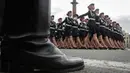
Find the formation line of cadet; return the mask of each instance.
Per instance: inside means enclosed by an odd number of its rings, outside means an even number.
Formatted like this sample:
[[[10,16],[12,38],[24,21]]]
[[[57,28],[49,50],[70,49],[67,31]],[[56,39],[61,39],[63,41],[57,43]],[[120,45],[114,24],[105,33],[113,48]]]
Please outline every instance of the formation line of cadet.
[[[54,20],[54,15],[51,16],[50,27],[51,32],[50,34],[50,38],[53,43],[58,47],[61,48],[76,49],[124,49],[124,40],[122,31],[122,27],[115,21],[111,20],[111,18],[107,15],[103,13],[104,12],[99,13],[99,9],[95,9],[95,5],[93,3],[88,6],[88,12],[82,15],[74,14],[76,15],[72,16],[72,11],[68,11],[64,20],[61,18],[58,19],[58,23],[57,24]],[[88,18],[85,17],[88,16]]]

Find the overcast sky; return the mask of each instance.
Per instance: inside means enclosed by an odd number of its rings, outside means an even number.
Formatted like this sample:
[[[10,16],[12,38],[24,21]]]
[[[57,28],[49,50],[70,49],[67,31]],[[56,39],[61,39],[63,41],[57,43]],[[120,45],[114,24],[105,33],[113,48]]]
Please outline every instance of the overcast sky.
[[[112,19],[113,20],[114,20],[120,23],[120,24],[126,32],[130,33],[130,0],[78,0],[76,1],[80,4],[77,5],[77,13],[80,15],[88,11],[87,6],[91,3],[95,3],[95,8],[99,8],[100,10],[100,12],[104,12],[104,13],[109,15]],[[51,12],[54,16],[55,14],[55,20],[58,21],[56,20],[60,17],[64,18],[65,17],[67,12],[71,10],[72,10],[72,5],[69,3],[73,1],[71,0],[51,0]]]

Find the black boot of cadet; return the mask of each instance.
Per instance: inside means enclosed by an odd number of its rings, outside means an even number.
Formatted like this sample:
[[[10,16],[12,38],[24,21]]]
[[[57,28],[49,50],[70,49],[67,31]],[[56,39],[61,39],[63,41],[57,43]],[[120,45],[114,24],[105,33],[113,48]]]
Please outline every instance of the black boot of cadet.
[[[68,72],[80,70],[84,68],[84,63],[82,59],[80,58],[68,57],[63,53],[54,45],[51,43],[49,39],[48,40],[50,30],[49,29],[50,6],[50,0],[25,0],[19,1],[5,0],[5,8],[3,20],[2,30],[5,35],[4,39],[2,43],[2,70],[3,72],[14,73],[18,73],[33,72],[35,68],[36,69],[42,71],[57,73],[62,72]]]

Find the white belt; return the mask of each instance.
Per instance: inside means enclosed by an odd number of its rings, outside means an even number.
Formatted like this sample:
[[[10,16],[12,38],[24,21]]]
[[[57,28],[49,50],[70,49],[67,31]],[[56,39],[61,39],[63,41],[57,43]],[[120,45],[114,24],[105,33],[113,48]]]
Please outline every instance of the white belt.
[[[101,25],[100,26],[100,27],[104,27],[105,29],[105,26]]]
[[[114,32],[117,34],[118,34],[116,31]]]
[[[101,24],[98,22],[96,22],[96,24]]]
[[[56,28],[50,27],[50,29],[54,29]]]
[[[89,20],[96,20],[93,18],[89,18]]]
[[[86,29],[81,29],[79,30],[88,31],[87,29]]]
[[[115,28],[114,28],[115,30],[117,29]]]
[[[79,27],[73,26],[71,27],[76,28],[77,28]]]
[[[117,32],[119,35],[121,34]]]
[[[107,26],[106,29],[111,31]]]
[[[57,29],[61,31],[63,30],[61,29]]]
[[[100,27],[102,27],[108,30],[110,30],[108,27],[100,25]]]
[[[119,32],[120,32],[118,29],[116,30]]]
[[[66,24],[66,26],[72,26],[67,24]]]
[[[107,28],[109,31],[113,31],[111,29]]]

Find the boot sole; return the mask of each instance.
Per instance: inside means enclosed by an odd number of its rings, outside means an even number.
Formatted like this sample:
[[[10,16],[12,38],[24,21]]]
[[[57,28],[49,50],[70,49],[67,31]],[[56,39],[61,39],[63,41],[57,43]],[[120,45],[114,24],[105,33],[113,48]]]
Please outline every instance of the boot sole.
[[[8,67],[9,65],[5,68],[6,69],[6,71],[4,71],[3,73],[14,73],[16,71],[17,68],[20,68],[20,69],[18,69],[19,70],[19,73],[43,73],[43,72],[46,72],[46,73],[67,73],[67,72],[75,72],[75,71],[79,71],[81,70],[84,69],[85,66],[83,65],[78,67],[70,68],[69,69],[57,69],[56,71],[55,69],[35,69],[36,68],[28,67],[28,66],[20,66],[20,67],[16,67],[14,66],[14,70],[12,72],[8,71],[8,68],[10,68],[10,67]],[[9,64],[9,63],[8,63]],[[17,72],[18,72],[18,71]]]
[[[56,73],[62,73],[73,72],[83,70],[85,66],[83,65],[83,66],[76,67],[74,68],[64,69],[58,70],[48,69],[42,70],[38,69],[36,70],[40,70],[36,72],[43,72]]]

